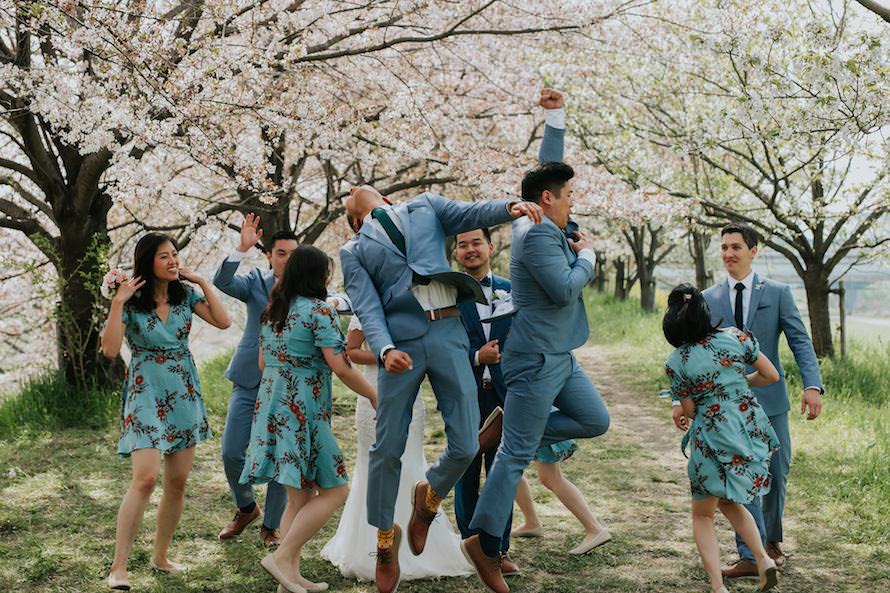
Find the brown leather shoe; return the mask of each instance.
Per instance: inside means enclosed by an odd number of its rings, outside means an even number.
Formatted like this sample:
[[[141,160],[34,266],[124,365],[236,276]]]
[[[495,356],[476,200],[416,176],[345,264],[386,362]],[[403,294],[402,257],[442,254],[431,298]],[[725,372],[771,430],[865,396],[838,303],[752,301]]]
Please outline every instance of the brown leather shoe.
[[[504,577],[520,575],[521,571],[514,561],[512,560],[507,552],[501,552],[500,556],[501,566],[501,572]]]
[[[375,577],[376,585],[378,593],[394,593],[398,586],[400,578],[400,569],[398,559],[398,553],[401,537],[401,530],[397,524],[393,524],[394,535],[391,547],[383,548],[377,547]]]
[[[437,511],[431,511],[426,504],[426,497],[430,487],[429,483],[425,481],[415,483],[412,493],[412,512],[409,520],[408,529],[408,542],[411,552],[416,556],[422,553],[425,547],[428,531],[431,524],[437,515]]]
[[[780,547],[778,542],[773,542],[767,541],[765,548],[766,553],[774,562],[777,567],[782,567],[786,561],[786,557]]]
[[[736,578],[754,576],[758,576],[758,571],[755,563],[751,560],[745,558],[741,558],[732,565],[722,568],[721,571],[722,575],[726,578]]]
[[[501,570],[501,556],[495,557],[486,556],[482,550],[478,535],[473,535],[460,543],[461,550],[465,557],[473,566],[480,579],[486,587],[495,593],[509,593],[509,588],[504,579]]]
[[[248,513],[237,511],[234,517],[223,529],[218,535],[219,540],[224,540],[232,538],[242,533],[246,527],[260,516],[260,510],[257,504],[252,512]]]
[[[263,525],[260,530],[260,534],[262,543],[264,547],[276,546],[280,544],[279,530],[275,529],[268,528]]]
[[[503,409],[498,405],[486,419],[479,431],[478,439],[480,450],[484,452],[495,450],[499,445],[501,439],[503,420]]]

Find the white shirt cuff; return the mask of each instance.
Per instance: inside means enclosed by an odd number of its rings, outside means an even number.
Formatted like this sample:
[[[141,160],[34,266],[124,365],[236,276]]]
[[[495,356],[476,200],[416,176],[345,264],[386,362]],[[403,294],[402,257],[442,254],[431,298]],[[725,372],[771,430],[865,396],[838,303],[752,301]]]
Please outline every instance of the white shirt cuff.
[[[821,388],[817,386],[810,386],[805,388],[805,391],[809,389],[814,389],[819,391],[821,393],[819,394],[824,394],[824,390]]]
[[[381,350],[379,356],[380,360],[383,361],[385,353],[390,350],[395,349],[395,348],[394,344],[389,344],[380,349]]]
[[[566,114],[564,108],[559,108],[557,109],[548,109],[544,110],[545,123],[554,128],[561,129],[565,129],[566,125],[565,126]]]
[[[586,248],[580,250],[577,255],[578,259],[583,259],[589,262],[594,267],[596,263],[596,256],[594,252],[590,248]]]
[[[246,253],[236,250],[235,250],[227,256],[227,260],[233,262],[238,262],[242,261],[246,254]]]
[[[478,349],[474,354],[473,366],[480,366],[479,359]]]

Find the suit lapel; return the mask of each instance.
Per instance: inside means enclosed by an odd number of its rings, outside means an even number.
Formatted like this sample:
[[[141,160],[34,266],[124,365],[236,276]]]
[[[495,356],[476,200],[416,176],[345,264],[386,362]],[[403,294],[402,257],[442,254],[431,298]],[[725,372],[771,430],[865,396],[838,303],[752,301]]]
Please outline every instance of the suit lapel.
[[[751,329],[764,292],[764,283],[755,272],[755,274],[753,279],[751,297],[749,303],[749,310],[745,325],[747,329]]]
[[[374,223],[370,223],[363,224],[359,232],[359,236],[363,236],[380,244],[387,248],[400,257],[405,259],[405,255],[396,247],[382,228],[375,220]]]
[[[712,320],[721,319],[721,326],[734,325],[732,312],[732,308],[730,300],[730,293],[727,282],[725,280],[716,285],[716,294],[714,300],[715,307],[712,311]]]

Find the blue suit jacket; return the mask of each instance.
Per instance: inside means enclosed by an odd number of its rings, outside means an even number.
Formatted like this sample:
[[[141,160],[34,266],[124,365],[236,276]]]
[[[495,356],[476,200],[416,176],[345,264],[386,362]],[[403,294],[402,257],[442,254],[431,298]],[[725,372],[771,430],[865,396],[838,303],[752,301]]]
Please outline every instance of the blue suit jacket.
[[[567,352],[584,344],[588,336],[588,324],[581,291],[594,276],[594,268],[588,261],[578,258],[568,244],[566,234],[545,215],[541,224],[533,225],[526,217],[513,221],[510,269],[513,301],[517,312],[513,320],[509,339],[506,344],[506,351],[520,353],[550,353]]]
[[[491,324],[488,341],[486,339],[475,302],[465,302],[459,304],[462,319],[467,330],[470,344],[469,357],[471,365],[474,363],[477,351],[489,341],[495,339],[499,340],[499,348],[503,351],[505,341],[510,330],[512,318],[508,317],[499,320]],[[506,388],[499,363],[494,365],[488,365],[494,389],[502,402],[505,398]],[[499,276],[492,274],[492,290],[498,290],[511,291],[511,282]],[[481,387],[485,365],[473,366],[474,374],[477,386]]]
[[[407,255],[398,250],[383,230],[376,224],[364,224],[358,234],[341,248],[340,255],[346,289],[372,351],[378,355],[384,346],[423,336],[428,331],[429,323],[413,292],[413,274],[428,276],[441,273],[453,273],[446,258],[445,240],[447,236],[509,221],[508,200],[494,200],[475,202],[456,202],[432,193],[424,193],[416,197],[393,206],[392,210],[400,220],[404,231]]]
[[[780,380],[770,386],[751,389],[768,416],[774,416],[791,410],[784,372],[778,355],[779,335],[784,333],[801,373],[804,386],[823,388],[817,359],[810,338],[802,321],[788,285],[759,277],[756,273],[753,282],[746,328],[752,332],[759,343],[761,351],[773,364],[779,372]],[[711,322],[716,325],[720,319],[720,327],[735,326],[728,283],[724,280],[704,291],[703,295],[711,310]]]
[[[247,274],[236,276],[235,274],[240,262],[232,262],[226,258],[215,272],[212,282],[220,291],[247,304],[247,318],[243,335],[227,368],[224,376],[232,382],[249,389],[258,386],[262,377],[258,364],[260,316],[268,303],[270,290],[274,285],[275,279],[271,269],[252,268]]]

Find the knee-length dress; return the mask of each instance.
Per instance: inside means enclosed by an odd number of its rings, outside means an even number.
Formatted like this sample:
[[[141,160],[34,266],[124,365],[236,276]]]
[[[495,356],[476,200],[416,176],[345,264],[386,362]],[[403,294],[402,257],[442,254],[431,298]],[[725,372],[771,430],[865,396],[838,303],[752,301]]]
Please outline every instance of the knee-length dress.
[[[337,313],[323,300],[298,297],[293,300],[281,331],[275,331],[272,325],[265,323],[260,327],[260,350],[265,366],[256,401],[247,456],[240,483],[260,483],[274,480],[282,484],[301,489],[330,488],[346,484],[348,479],[342,456],[331,428],[332,403],[331,372],[324,359],[321,348],[329,347],[340,353],[345,347],[345,340],[341,330]]]
[[[687,466],[692,496],[697,499],[713,496],[739,503],[748,503],[756,496],[767,493],[770,488],[769,465],[770,456],[780,446],[768,418],[749,389],[745,375],[746,366],[756,361],[759,355],[759,346],[754,338],[731,327],[715,332],[700,342],[677,348],[667,359],[665,370],[670,379],[672,396],[676,399],[692,398],[696,406],[695,416],[683,438],[683,450],[691,442],[691,449]]]
[[[128,303],[123,306],[122,321],[126,325],[125,335],[131,356],[124,384],[118,453],[127,458],[134,450],[152,448],[167,454],[188,448],[211,436],[196,367],[188,346],[188,341],[194,306],[200,302],[206,302],[205,297],[186,284],[186,297],[182,303],[172,305],[165,324],[154,310],[148,312],[140,311]]]

